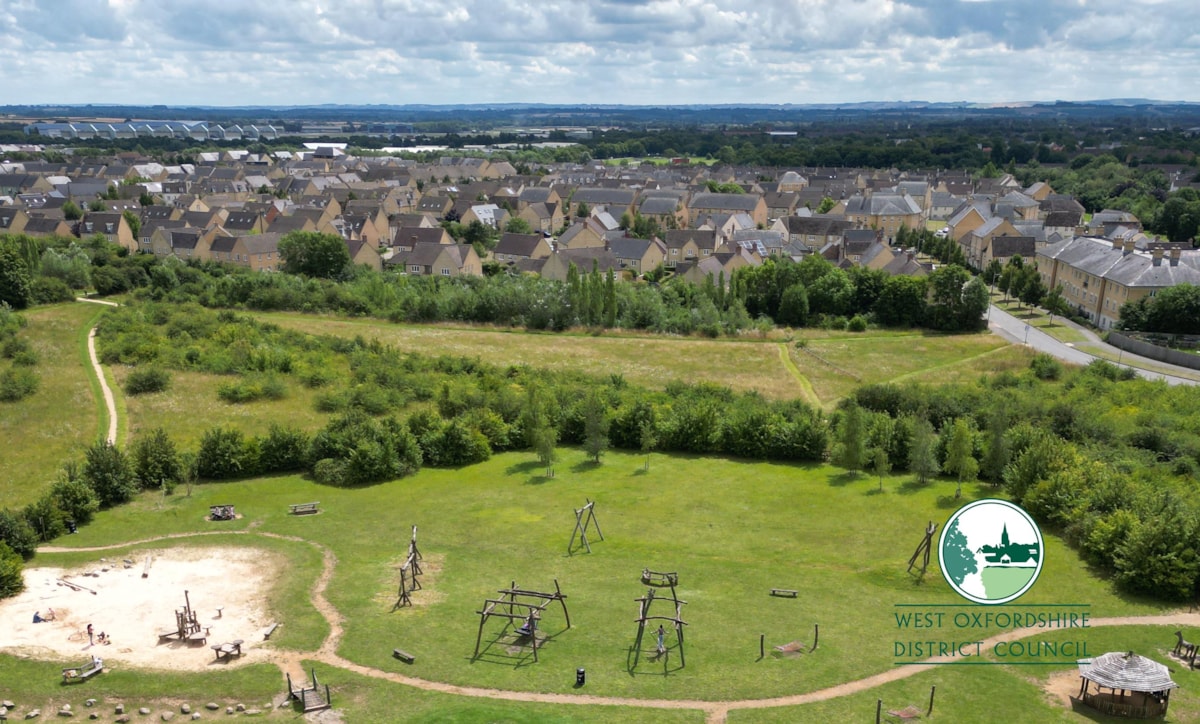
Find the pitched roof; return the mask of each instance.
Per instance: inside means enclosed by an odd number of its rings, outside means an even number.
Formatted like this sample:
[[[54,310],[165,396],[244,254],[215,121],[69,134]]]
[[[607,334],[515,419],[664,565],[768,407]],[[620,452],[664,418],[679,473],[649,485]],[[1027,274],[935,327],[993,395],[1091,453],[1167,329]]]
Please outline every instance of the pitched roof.
[[[501,237],[493,251],[496,255],[503,254],[530,257],[544,239],[540,234],[521,234],[506,232]]]
[[[699,193],[692,198],[689,206],[693,209],[716,209],[726,211],[741,211],[750,212],[755,210],[761,198],[755,194],[700,193]]]
[[[1168,667],[1134,653],[1109,652],[1091,659],[1082,659],[1077,662],[1080,677],[1106,688],[1144,692],[1160,692],[1179,687],[1171,678]]]

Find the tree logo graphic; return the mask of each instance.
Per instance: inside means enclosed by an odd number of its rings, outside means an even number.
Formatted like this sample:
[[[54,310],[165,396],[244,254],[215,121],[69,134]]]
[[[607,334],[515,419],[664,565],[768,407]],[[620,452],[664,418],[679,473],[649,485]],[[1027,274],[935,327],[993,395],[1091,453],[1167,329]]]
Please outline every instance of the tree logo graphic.
[[[983,499],[968,504],[954,513],[943,528],[939,543],[940,566],[944,577],[953,589],[965,598],[978,604],[1001,604],[1015,600],[1031,588],[1041,572],[1043,561],[1044,542],[1038,526],[1022,508],[1008,501],[997,499]]]

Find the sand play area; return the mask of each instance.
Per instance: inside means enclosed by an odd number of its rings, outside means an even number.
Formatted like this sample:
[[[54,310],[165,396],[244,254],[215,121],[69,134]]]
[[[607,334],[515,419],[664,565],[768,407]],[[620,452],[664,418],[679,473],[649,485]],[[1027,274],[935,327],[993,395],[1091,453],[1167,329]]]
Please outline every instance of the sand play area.
[[[267,659],[267,650],[262,647],[265,631],[274,621],[266,598],[280,564],[270,553],[254,548],[191,548],[185,547],[123,554],[98,552],[93,563],[75,569],[29,568],[24,571],[25,592],[0,604],[0,651],[31,657],[79,662],[97,655],[109,666],[120,664],[158,669],[195,670]],[[161,639],[158,632],[176,627],[176,611],[185,607],[185,589],[198,624],[206,631],[207,640],[182,641],[175,637]],[[212,646],[241,639],[243,655],[218,660]],[[47,617],[52,608],[55,620],[33,623],[35,612]],[[102,631],[112,640],[107,646],[97,639]],[[59,582],[62,578],[84,589],[79,591]],[[93,625],[93,643],[88,643],[87,624]],[[148,571],[144,568],[147,556],[153,557]]]

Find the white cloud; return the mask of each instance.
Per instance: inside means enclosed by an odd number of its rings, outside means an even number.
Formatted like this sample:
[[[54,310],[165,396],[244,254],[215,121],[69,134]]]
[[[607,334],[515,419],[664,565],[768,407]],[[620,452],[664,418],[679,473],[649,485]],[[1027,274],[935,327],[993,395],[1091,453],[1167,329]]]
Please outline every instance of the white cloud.
[[[1200,4],[1190,0],[840,0],[595,0],[291,0],[285,4],[263,0],[158,1],[148,0],[66,0],[54,3],[14,0],[0,7],[0,63],[8,70],[1,98],[8,103],[102,102],[196,104],[563,102],[635,103],[832,102],[889,99],[1006,101],[1138,96],[1200,101]]]

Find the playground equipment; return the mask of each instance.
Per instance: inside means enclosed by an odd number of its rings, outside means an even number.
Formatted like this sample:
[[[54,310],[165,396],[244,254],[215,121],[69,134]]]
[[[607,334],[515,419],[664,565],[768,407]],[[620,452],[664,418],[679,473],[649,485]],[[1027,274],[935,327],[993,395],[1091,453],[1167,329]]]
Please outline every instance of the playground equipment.
[[[682,618],[682,608],[687,602],[679,599],[676,592],[678,576],[675,572],[659,572],[643,569],[641,581],[650,586],[645,595],[635,600],[639,606],[636,621],[638,628],[633,649],[634,657],[633,666],[637,666],[640,656],[642,643],[647,621],[659,621],[670,622],[676,634],[680,659],[680,667],[685,666],[684,643],[684,628],[687,624]],[[673,616],[651,615],[651,608],[655,601],[661,601],[672,604]],[[668,655],[664,639],[665,630],[660,624],[656,638],[656,657]],[[656,594],[656,590],[670,589],[670,598]]]
[[[80,666],[64,668],[62,670],[63,683],[72,683],[84,681],[102,671],[104,667],[103,660],[93,656],[90,662]]]
[[[520,640],[528,639],[533,651],[534,661],[537,662],[539,645],[537,628],[544,612],[552,601],[557,601],[562,605],[567,629],[571,627],[569,615],[565,602],[567,596],[561,592],[558,581],[554,579],[554,593],[517,588],[515,581],[511,583],[509,589],[499,589],[500,599],[486,599],[482,610],[477,612],[481,617],[473,658],[478,659],[484,625],[493,616],[508,619],[510,625],[515,621],[519,620],[523,623],[514,630]],[[535,603],[520,599],[532,599]]]
[[[924,534],[924,537],[914,552],[908,563],[907,572],[911,573],[916,564],[917,558],[923,554],[920,575],[924,576],[930,562],[932,539],[937,527],[935,523],[931,521],[927,524]]]
[[[412,535],[405,563],[401,566],[398,596],[397,600],[393,607],[393,611],[399,608],[411,605],[411,593],[422,588],[418,578],[423,572],[420,566],[422,556],[417,546],[417,525],[412,525]]]
[[[915,705],[908,705],[902,709],[894,710],[888,710],[886,711],[888,721],[897,721],[905,722],[931,716],[934,706],[934,700],[936,689],[936,685],[931,686],[928,708],[923,715],[920,708]],[[877,706],[875,720],[877,724],[881,724],[883,712],[883,704],[882,699],[877,699]]]
[[[1172,652],[1173,655],[1188,663],[1190,668],[1195,668],[1195,660],[1197,653],[1197,644],[1185,640],[1180,629],[1173,633],[1177,638],[1177,642]]]
[[[579,509],[575,509],[576,524],[571,536],[568,546],[568,555],[572,555],[575,545],[576,535],[578,534],[581,544],[591,554],[590,545],[587,538],[587,530],[590,525],[595,528],[595,532],[601,541],[605,540],[594,513],[594,501],[587,499],[586,505]]]
[[[210,514],[209,519],[212,521],[224,521],[236,519],[235,505],[216,505],[210,507]]]
[[[207,633],[199,622],[195,609],[191,609],[189,593],[185,589],[185,606],[176,610],[175,614],[176,620],[175,628],[159,629],[158,636],[160,640],[173,637],[177,637],[180,641],[190,642],[195,641],[207,642]]]
[[[298,701],[301,705],[302,710],[304,713],[331,708],[331,699],[328,684],[324,685],[323,694],[315,673],[315,669],[311,669],[312,682],[310,687],[306,682],[299,688],[295,688],[289,674],[286,675],[288,689],[287,694],[289,698]]]

